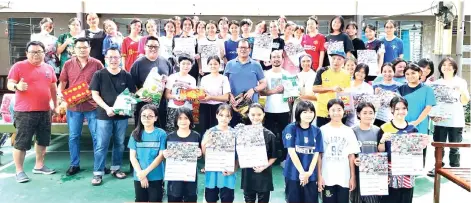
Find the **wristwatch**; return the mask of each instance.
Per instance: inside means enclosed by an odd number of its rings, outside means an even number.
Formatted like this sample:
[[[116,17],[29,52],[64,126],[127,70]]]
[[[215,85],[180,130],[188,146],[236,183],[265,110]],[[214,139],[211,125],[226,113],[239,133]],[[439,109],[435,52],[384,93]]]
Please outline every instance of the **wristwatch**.
[[[19,90],[17,88],[17,84],[13,84],[15,85],[13,86],[15,90]]]

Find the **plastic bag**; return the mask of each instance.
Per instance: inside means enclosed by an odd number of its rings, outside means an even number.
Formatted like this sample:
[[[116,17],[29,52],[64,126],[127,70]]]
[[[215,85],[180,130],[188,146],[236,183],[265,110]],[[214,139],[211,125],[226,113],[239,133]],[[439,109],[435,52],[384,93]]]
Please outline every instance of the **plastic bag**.
[[[114,113],[118,115],[127,116],[131,116],[133,113],[132,105],[135,104],[136,104],[141,101],[141,100],[135,97],[130,93],[128,88],[126,88],[123,92],[119,94],[113,106]]]
[[[165,85],[163,81],[164,76],[160,75],[158,72],[157,67],[153,67],[155,68],[152,68],[145,81],[142,88],[136,93],[140,98],[150,98],[152,99],[152,103],[158,107],[162,98],[163,93],[165,88]]]

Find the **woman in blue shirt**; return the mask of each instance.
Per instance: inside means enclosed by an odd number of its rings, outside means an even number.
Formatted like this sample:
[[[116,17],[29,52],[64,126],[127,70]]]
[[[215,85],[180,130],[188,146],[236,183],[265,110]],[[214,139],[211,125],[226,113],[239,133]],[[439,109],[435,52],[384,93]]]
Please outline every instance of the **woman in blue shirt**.
[[[405,69],[405,73],[408,83],[398,88],[398,93],[408,101],[410,107],[408,115],[406,116],[406,120],[416,127],[419,133],[428,134],[429,120],[429,114],[433,106],[437,105],[436,104],[435,96],[432,88],[420,82],[420,79],[422,72],[421,68],[417,64],[411,63]],[[424,150],[424,165],[425,163],[426,147]]]
[[[399,58],[403,58],[403,41],[399,38],[395,36],[396,26],[394,21],[392,20],[388,20],[384,25],[386,36],[382,39],[380,40],[383,42],[385,49],[384,59],[384,63],[388,62],[392,62],[394,59]]]

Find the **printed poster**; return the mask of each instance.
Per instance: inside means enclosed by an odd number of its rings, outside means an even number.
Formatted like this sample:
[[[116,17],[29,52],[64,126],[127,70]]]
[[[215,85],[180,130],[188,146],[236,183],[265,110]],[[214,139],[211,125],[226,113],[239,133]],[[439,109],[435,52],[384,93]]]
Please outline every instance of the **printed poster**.
[[[295,97],[299,97],[299,91],[298,80],[296,76],[290,76],[282,75],[282,82],[284,90],[283,93],[283,98],[286,103],[288,100],[288,98]]]
[[[199,143],[193,142],[167,142],[167,150],[173,154],[166,159],[165,168],[165,176],[164,174],[165,181],[187,181],[194,182],[196,179],[197,162]]]
[[[382,89],[379,89],[379,92],[375,95],[379,98],[380,106],[378,112],[377,110],[376,118],[383,121],[388,122],[392,119],[393,116],[391,112],[390,106],[390,102],[394,97],[398,96],[398,94],[394,92]]]
[[[209,139],[212,144],[206,147],[205,158],[205,170],[207,171],[234,172],[235,164],[235,133],[232,132],[214,131],[207,134],[206,136],[210,136]]]
[[[189,38],[174,38],[175,46],[173,50],[175,56],[177,56],[177,57],[183,54],[187,54],[191,56],[190,57],[194,58],[195,54],[196,41],[195,38],[191,37]]]
[[[376,51],[374,50],[357,50],[358,62],[358,64],[363,63],[367,64],[369,68],[369,76],[376,76],[378,71],[378,55]]]
[[[360,182],[360,193],[362,196],[383,195],[388,195],[388,162],[387,153],[373,153],[367,154],[361,153],[359,154],[360,164],[359,168]]]
[[[391,137],[391,167],[392,175],[421,175],[423,172],[423,149],[428,145],[429,139],[428,140],[429,135],[425,134],[413,133],[408,134],[393,134]]]
[[[284,52],[285,50],[286,54],[292,63],[297,67],[299,67],[299,57],[304,54],[306,54],[306,53],[304,49],[300,43],[289,42],[287,43],[286,43],[284,47]]]
[[[436,99],[437,105],[433,106],[429,114],[429,116],[434,117],[447,118],[451,118],[452,115],[448,105],[446,104],[451,104],[456,102],[460,102],[460,95],[459,87],[453,88],[449,86],[440,84],[431,84],[432,89],[434,90],[434,94]]]
[[[254,38],[254,45],[252,53],[252,58],[257,60],[266,61],[270,61],[270,56],[272,49],[273,44],[273,40],[270,35],[262,34],[264,35],[259,35]]]
[[[353,96],[354,106],[354,107],[356,110],[359,104],[364,102],[368,102],[372,103],[375,108],[376,112],[380,107],[380,99],[376,95],[364,93],[359,93],[361,94],[354,94]]]
[[[338,92],[336,98],[342,100],[344,104],[345,108],[343,109],[346,111],[354,111],[354,105],[352,93],[348,92],[340,92],[339,94]]]
[[[208,64],[208,58],[212,56],[216,56],[220,57],[221,53],[217,44],[213,42],[210,42],[206,40],[200,40],[202,44],[198,44],[199,48],[200,48],[201,62],[202,70],[204,73],[208,73],[211,72],[210,68]],[[223,65],[221,62],[219,69],[219,71],[223,71]]]
[[[255,167],[268,165],[268,160],[263,132],[263,126],[259,126],[247,125],[240,124],[235,128],[236,132],[236,142],[238,159],[240,168],[251,168]]]

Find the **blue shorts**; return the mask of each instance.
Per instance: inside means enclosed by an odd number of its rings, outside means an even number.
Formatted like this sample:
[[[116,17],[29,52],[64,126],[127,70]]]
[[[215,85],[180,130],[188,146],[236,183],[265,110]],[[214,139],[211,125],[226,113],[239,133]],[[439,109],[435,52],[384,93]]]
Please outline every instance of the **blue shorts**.
[[[286,202],[289,203],[297,203],[301,202],[306,203],[318,203],[318,189],[317,182],[315,181],[311,181],[306,185],[304,187],[300,185],[300,181],[286,180],[285,181],[286,186],[285,188]]]

